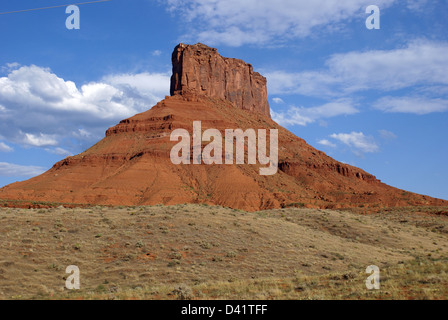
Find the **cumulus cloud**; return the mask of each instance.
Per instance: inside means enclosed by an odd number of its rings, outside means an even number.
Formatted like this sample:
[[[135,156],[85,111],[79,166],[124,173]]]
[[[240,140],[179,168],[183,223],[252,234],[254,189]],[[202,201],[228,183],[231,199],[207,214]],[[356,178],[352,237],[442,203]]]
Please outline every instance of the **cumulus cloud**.
[[[328,118],[344,115],[351,115],[359,112],[351,100],[348,99],[338,100],[339,101],[330,102],[320,106],[307,108],[303,107],[298,107],[292,106],[285,112],[279,112],[271,111],[271,115],[274,121],[282,125],[289,126],[297,125],[304,126],[313,123],[319,119]]]
[[[270,94],[300,94],[308,96],[322,96],[337,97],[368,90],[392,91],[417,86],[448,86],[448,43],[423,40],[416,40],[408,43],[405,47],[391,50],[354,51],[347,53],[332,55],[325,63],[325,68],[320,70],[312,70],[293,73],[284,71],[274,71],[266,73]]]
[[[439,98],[433,99],[422,97],[383,97],[377,101],[374,105],[375,108],[383,111],[389,113],[410,113],[414,114],[421,115],[437,112],[444,112],[448,111],[448,100]]]
[[[368,4],[362,0],[315,0],[311,1],[301,0],[228,0],[224,1],[218,0],[169,0],[164,2],[171,12],[179,13],[183,16],[185,21],[194,31],[185,36],[189,41],[193,34],[194,39],[214,45],[221,44],[232,46],[240,46],[246,44],[257,44],[264,45],[274,43],[281,43],[288,40],[307,37],[316,31],[329,27],[334,27],[355,18],[365,19],[365,9]],[[384,9],[399,1],[397,0],[377,0],[375,4]]]
[[[355,154],[366,153],[373,153],[379,151],[379,147],[375,141],[373,137],[366,136],[361,132],[353,132],[349,133],[345,133],[333,134],[330,137],[352,148]]]
[[[17,69],[11,70],[7,76],[0,78],[0,120],[3,124],[0,128],[0,134],[8,141],[38,147],[58,146],[63,139],[74,138],[92,142],[102,136],[107,128],[118,121],[148,109],[164,97],[169,91],[169,84],[170,78],[168,73],[115,74],[106,76],[97,82],[92,82],[78,86],[73,81],[65,80],[53,73],[50,69],[33,65],[22,66]]]
[[[19,177],[32,177],[41,174],[46,171],[46,169],[42,167],[36,166],[26,166],[9,163],[4,162],[0,162],[0,176]]]

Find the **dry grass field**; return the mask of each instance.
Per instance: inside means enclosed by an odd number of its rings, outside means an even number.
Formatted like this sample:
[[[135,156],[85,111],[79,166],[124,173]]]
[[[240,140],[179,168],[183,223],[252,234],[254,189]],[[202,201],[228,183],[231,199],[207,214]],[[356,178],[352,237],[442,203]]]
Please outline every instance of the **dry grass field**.
[[[412,208],[390,209],[368,214],[362,211],[326,210],[291,208],[250,213],[222,207],[190,204],[177,206],[64,208],[36,209],[0,208],[0,299],[337,299],[448,299],[448,223],[447,208]],[[370,265],[377,265],[381,271],[381,290],[367,290],[365,268]],[[71,291],[65,288],[66,268],[69,264],[79,266],[81,289]]]

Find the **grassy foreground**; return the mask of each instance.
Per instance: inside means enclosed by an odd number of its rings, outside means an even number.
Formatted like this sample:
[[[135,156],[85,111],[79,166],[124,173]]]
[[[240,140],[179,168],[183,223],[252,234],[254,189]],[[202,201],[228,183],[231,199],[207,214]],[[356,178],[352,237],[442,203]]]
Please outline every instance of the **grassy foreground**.
[[[167,207],[115,207],[28,209],[0,208],[0,299],[265,299],[448,299],[448,219],[445,208],[406,208],[382,211],[366,215],[359,212],[291,208],[250,213],[215,206],[195,205],[179,205]],[[65,267],[76,264],[80,270],[81,290],[68,291],[65,287]],[[380,267],[381,290],[367,290],[365,268],[371,264]]]

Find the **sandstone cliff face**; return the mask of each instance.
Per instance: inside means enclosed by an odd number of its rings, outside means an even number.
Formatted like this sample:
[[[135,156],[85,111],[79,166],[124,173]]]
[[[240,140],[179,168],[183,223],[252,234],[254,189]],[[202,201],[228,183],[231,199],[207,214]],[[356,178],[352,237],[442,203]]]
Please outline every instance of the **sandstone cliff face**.
[[[270,118],[270,110],[267,95],[266,78],[254,71],[252,65],[246,63],[242,60],[222,57],[215,49],[199,43],[195,45],[190,45],[180,44],[175,48],[172,56],[173,68],[173,74],[171,80],[171,95],[183,95],[189,93],[204,95],[214,98],[220,98],[231,102],[236,106],[242,109],[260,113]]]
[[[84,152],[56,163],[49,171],[26,181],[15,183],[0,189],[0,199],[10,200],[11,206],[28,204],[34,206],[36,202],[100,205],[171,205],[187,203],[205,203],[252,211],[293,206],[316,208],[340,208],[359,207],[376,209],[384,207],[419,205],[448,205],[446,201],[406,192],[386,185],[372,175],[360,169],[336,161],[269,119],[269,108],[266,97],[266,80],[258,74],[253,72],[251,67],[240,60],[223,58],[217,54],[216,50],[202,45],[189,46],[179,45],[173,54],[174,72],[172,84],[172,94],[149,110],[124,120],[106,132],[106,137]],[[201,120],[203,130],[214,128],[223,133],[229,128],[278,130],[279,154],[279,172],[272,176],[259,176],[259,165],[174,165],[170,158],[170,152],[177,141],[171,141],[170,136],[173,130],[179,128],[192,132],[194,120]]]

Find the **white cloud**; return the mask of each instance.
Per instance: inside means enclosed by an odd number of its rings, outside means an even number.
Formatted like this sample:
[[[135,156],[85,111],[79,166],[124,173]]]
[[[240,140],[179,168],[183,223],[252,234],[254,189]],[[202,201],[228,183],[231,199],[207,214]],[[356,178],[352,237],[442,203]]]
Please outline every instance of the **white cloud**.
[[[325,28],[331,29],[354,18],[365,19],[365,9],[369,4],[362,0],[315,0],[311,1],[305,0],[225,0],[169,0],[164,2],[171,12],[181,12],[186,22],[193,30],[183,37],[189,38],[214,45],[219,44],[224,44],[232,46],[240,46],[246,44],[259,44],[264,45],[274,43],[281,43],[288,40],[307,37],[316,31]],[[397,2],[397,0],[377,0],[375,4],[384,9]]]
[[[78,129],[75,133],[74,131],[74,135],[78,137],[87,138],[91,137],[92,135],[91,133],[84,129]]]
[[[279,104],[280,104],[284,103],[283,99],[276,97],[272,99],[274,103]]]
[[[4,162],[0,162],[0,176],[19,177],[30,177],[38,175],[46,171],[46,169],[42,167],[36,166],[26,166],[8,163]]]
[[[305,71],[293,73],[282,71],[275,71],[266,73],[270,94],[278,94],[295,93],[310,96],[343,96],[357,92],[371,90],[389,91],[407,88],[419,85],[426,86],[448,86],[448,42],[435,42],[423,40],[409,42],[406,47],[390,50],[375,50],[362,52],[358,51],[333,55],[325,62],[326,68],[318,71]]]
[[[379,148],[375,141],[372,137],[366,136],[361,132],[352,132],[348,134],[346,133],[332,134],[330,137],[343,143],[353,149],[356,154],[360,152],[365,153],[371,153],[378,152]]]
[[[305,126],[323,118],[329,118],[344,115],[350,115],[358,113],[358,111],[351,100],[345,99],[324,104],[320,106],[307,108],[291,106],[286,112],[276,112],[271,110],[271,115],[274,121],[282,125],[298,125]]]
[[[54,146],[58,144],[58,142],[55,138],[54,136],[40,133],[39,135],[29,134],[31,133],[25,133],[24,136],[23,143],[33,146],[37,147],[48,146]]]
[[[8,73],[15,69],[19,68],[20,66],[20,64],[16,62],[12,62],[14,63],[7,63],[3,66],[0,66],[0,71]]]
[[[158,102],[159,98],[163,98],[165,94],[169,93],[170,77],[171,77],[169,73],[159,73],[151,74],[147,72],[136,74],[124,74],[110,75],[103,78],[102,81],[112,85],[123,90],[125,88],[131,88],[135,90],[139,94],[145,97],[158,100],[154,102]]]
[[[14,62],[12,63],[6,63],[6,67],[10,69],[15,69],[21,66],[20,65],[18,62]]]
[[[162,51],[160,50],[154,50],[152,53],[153,56],[160,56],[162,53]]]
[[[433,99],[422,97],[385,97],[380,99],[374,104],[374,108],[381,110],[388,113],[410,113],[414,114],[421,115],[437,112],[444,112],[448,111],[448,100],[439,98]]]
[[[103,77],[101,81],[88,83],[78,87],[74,82],[60,78],[49,69],[31,65],[12,70],[6,77],[0,77],[0,120],[2,124],[0,128],[0,134],[7,141],[39,147],[56,146],[65,139],[70,138],[80,139],[85,141],[92,140],[104,135],[105,130],[110,126],[123,119],[147,110],[169,93],[170,75],[165,73],[114,74]]]
[[[268,81],[268,92],[271,94],[300,94],[308,96],[320,96],[324,95],[327,96],[331,95],[332,96],[337,95],[332,91],[332,86],[338,84],[338,80],[327,71],[323,72],[309,71],[294,73],[282,71],[272,71],[270,72],[266,72],[265,75]]]
[[[301,108],[293,107],[291,107],[286,113],[282,112],[278,113],[272,110],[271,111],[271,116],[273,120],[279,124],[284,126],[291,125],[298,125],[305,126],[310,123],[314,122],[314,120],[309,117],[305,116],[300,112]]]
[[[336,147],[336,145],[328,140],[327,139],[323,139],[319,141],[318,140],[318,144],[329,147],[334,148]]]
[[[346,84],[346,90],[350,92],[374,88],[382,90],[393,90],[400,89],[420,84],[437,83],[448,84],[448,56],[443,53],[448,51],[448,43],[440,43],[421,40],[411,42],[404,48],[392,50],[377,50],[365,52],[353,52],[346,54],[334,55],[327,63],[332,74],[342,78]]]
[[[13,150],[13,148],[9,146],[2,142],[0,142],[0,152],[12,152]]]

